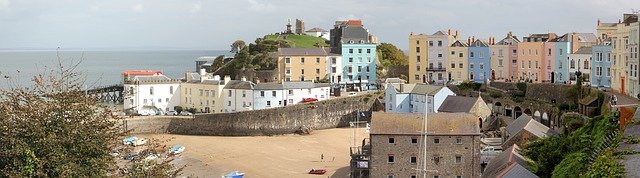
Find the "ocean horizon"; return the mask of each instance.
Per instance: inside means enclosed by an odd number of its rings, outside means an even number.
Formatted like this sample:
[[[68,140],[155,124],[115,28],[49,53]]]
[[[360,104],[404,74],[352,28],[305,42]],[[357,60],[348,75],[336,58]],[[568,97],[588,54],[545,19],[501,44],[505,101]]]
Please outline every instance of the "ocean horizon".
[[[11,87],[20,86],[28,87],[33,85],[32,77],[41,74],[46,74],[48,68],[55,69],[60,60],[64,65],[69,67],[79,62],[76,71],[82,74],[86,81],[84,84],[87,88],[92,88],[117,84],[122,84],[122,79],[121,72],[125,70],[156,70],[161,71],[167,76],[171,78],[181,78],[185,71],[195,71],[195,61],[198,57],[207,56],[217,56],[221,55],[232,56],[233,54],[226,50],[198,50],[164,49],[159,50],[147,49],[132,49],[128,50],[110,49],[77,50],[75,49],[55,50],[37,49],[5,49],[0,51],[0,62],[4,63],[0,67],[0,89],[7,89]]]

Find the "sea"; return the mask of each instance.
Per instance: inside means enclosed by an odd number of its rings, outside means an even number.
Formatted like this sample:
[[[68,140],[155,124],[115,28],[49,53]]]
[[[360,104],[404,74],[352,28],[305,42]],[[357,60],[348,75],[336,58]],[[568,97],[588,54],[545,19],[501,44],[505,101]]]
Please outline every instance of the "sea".
[[[41,74],[47,74],[50,69],[59,69],[59,63],[66,67],[71,67],[77,64],[75,71],[80,73],[86,80],[85,85],[86,88],[94,88],[118,84],[122,84],[122,77],[121,72],[125,70],[156,70],[161,71],[168,77],[177,79],[183,77],[185,71],[195,71],[195,61],[198,57],[207,56],[215,56],[224,55],[232,58],[232,53],[226,50],[106,50],[92,51],[70,50],[0,50],[0,89],[7,89],[18,86],[27,87],[33,86],[32,77]]]

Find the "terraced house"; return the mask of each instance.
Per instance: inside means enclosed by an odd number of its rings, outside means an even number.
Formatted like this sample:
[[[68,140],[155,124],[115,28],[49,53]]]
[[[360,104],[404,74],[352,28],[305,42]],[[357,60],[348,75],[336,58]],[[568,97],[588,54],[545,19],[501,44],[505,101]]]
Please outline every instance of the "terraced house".
[[[468,66],[469,80],[478,83],[483,83],[488,79],[491,69],[490,56],[491,56],[489,47],[488,43],[478,39],[474,41],[473,37],[471,42],[468,48]]]
[[[468,51],[468,43],[458,40],[449,47],[450,52],[449,53],[450,57],[447,57],[447,63],[450,65],[446,68],[447,72],[448,78],[451,81],[455,81],[460,82],[468,80],[468,57],[467,59]]]
[[[327,70],[328,65],[327,61],[338,57],[339,55],[329,53],[329,48],[279,48],[277,53],[278,59],[277,59],[280,81],[312,81],[329,80],[329,73]]]
[[[448,81],[446,70],[446,61],[449,46],[457,39],[457,35],[451,34],[451,28],[447,31],[438,31],[431,35],[428,35],[427,38],[428,44],[426,49],[427,50],[427,61],[428,65],[426,67],[427,78],[426,81],[430,84],[437,84],[441,85]]]
[[[505,38],[494,44],[490,45],[491,53],[491,79],[498,80],[512,80],[517,77],[513,75],[517,73],[517,57],[518,59],[517,49],[518,43],[520,43],[516,36],[513,36],[512,32],[508,32]]]
[[[592,46],[592,50],[591,69],[590,81],[592,87],[605,87],[609,88],[611,83],[611,74],[610,76],[611,70],[611,47],[609,39],[601,42],[599,44]]]
[[[350,20],[346,21],[337,21],[330,33],[331,39],[331,52],[342,55],[342,74],[338,84],[345,90],[368,90],[377,88],[376,61],[377,61],[376,48],[376,38],[365,29],[361,20]]]
[[[409,83],[427,83],[427,74],[426,67],[428,64],[428,51],[427,47],[428,43],[428,36],[424,34],[415,34],[411,33],[409,36],[409,49],[408,54],[409,60],[408,58],[409,70]]]

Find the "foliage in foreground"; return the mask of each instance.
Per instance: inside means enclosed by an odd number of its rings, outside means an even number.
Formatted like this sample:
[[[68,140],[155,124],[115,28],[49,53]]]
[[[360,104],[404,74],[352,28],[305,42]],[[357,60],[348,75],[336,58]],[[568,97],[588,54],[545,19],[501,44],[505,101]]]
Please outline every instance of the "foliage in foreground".
[[[119,139],[126,133],[116,124],[121,118],[105,107],[101,106],[92,98],[81,91],[83,84],[80,74],[73,72],[79,63],[74,64],[68,69],[60,62],[56,70],[51,70],[46,74],[33,77],[34,86],[29,88],[16,86],[8,90],[0,90],[0,177],[101,177],[118,174],[115,158],[110,153],[119,143]],[[163,172],[174,170],[171,164],[160,163],[165,165]]]
[[[534,161],[535,170],[531,170],[540,177],[571,177],[584,176],[586,172],[591,171],[586,167],[589,163],[587,158],[592,152],[597,147],[605,142],[608,133],[618,128],[612,121],[611,116],[606,116],[599,116],[590,120],[583,126],[572,132],[565,133],[557,137],[550,137],[537,140],[527,144],[523,150],[523,154]],[[617,140],[615,138],[610,147],[615,147]],[[594,163],[596,166],[597,160]]]

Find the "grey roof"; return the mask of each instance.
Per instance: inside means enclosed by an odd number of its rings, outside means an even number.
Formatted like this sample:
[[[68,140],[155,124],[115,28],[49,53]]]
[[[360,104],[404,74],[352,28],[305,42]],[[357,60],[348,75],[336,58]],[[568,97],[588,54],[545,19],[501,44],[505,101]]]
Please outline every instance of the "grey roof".
[[[488,43],[485,42],[479,39],[475,40],[477,41],[472,42],[469,46],[470,47],[488,47]]]
[[[278,55],[283,56],[325,56],[329,54],[329,49],[325,48],[278,48]]]
[[[515,177],[519,178],[522,177],[526,178],[533,177],[537,177],[523,166],[529,166],[524,156],[520,155],[520,149],[518,145],[512,145],[490,161],[484,171],[482,177],[492,178],[499,177]]]
[[[261,83],[255,84],[254,89],[257,90],[273,90],[292,89],[307,89],[323,87],[328,87],[331,85],[328,83],[318,83],[302,81],[291,81],[293,82],[273,83]]]
[[[447,35],[447,32],[445,32],[441,30],[439,31],[438,31],[431,35]]]
[[[468,44],[465,43],[460,41],[461,40],[457,40],[450,46],[453,47],[468,47]]]
[[[478,98],[473,97],[459,96],[454,96],[450,95],[446,97],[446,98],[438,109],[438,112],[463,112],[468,113],[472,108],[475,104],[478,99]]]
[[[398,78],[386,78],[384,82],[385,83],[406,83],[406,81],[402,79]]]
[[[616,23],[600,23],[600,26],[607,27],[614,27],[618,24]]]
[[[509,35],[497,43],[495,44],[500,45],[518,45],[516,44],[520,43],[520,39],[519,41],[516,36],[509,36]]]
[[[596,38],[595,34],[591,33],[577,33],[579,42],[596,42],[597,40],[597,36]]]
[[[197,80],[192,80],[185,83],[199,84],[212,85],[217,85],[224,84],[224,81],[220,80],[214,80],[209,79],[205,80],[201,80],[203,81]]]
[[[400,83],[402,84],[393,84],[393,85],[397,92],[402,93],[423,94],[433,95],[435,94],[443,88],[446,86],[429,85],[425,84],[406,84]]]
[[[582,46],[584,47],[580,47],[574,54],[592,54],[592,47],[590,46],[586,47],[588,46]]]
[[[233,81],[229,81],[225,86],[224,89],[242,89],[249,90],[253,89],[253,88],[255,84],[252,82],[248,81],[232,80]]]
[[[158,75],[160,76],[135,76],[131,79],[132,81],[149,82],[156,82],[167,81],[171,81],[171,79],[170,78],[163,75]]]
[[[428,116],[427,132],[431,135],[480,135],[479,123],[476,116],[466,113],[430,113]],[[417,135],[421,134],[424,114],[416,113],[398,113],[374,112],[371,121],[371,134],[404,134]]]
[[[354,43],[359,43],[361,39],[362,40],[368,43],[369,34],[365,28],[361,26],[344,26],[346,27],[342,27],[342,37],[341,39],[342,43],[347,43],[350,41],[354,41]]]
[[[279,90],[283,89],[282,84],[278,83],[259,83],[254,86],[254,90]]]
[[[321,28],[315,27],[317,28],[312,28],[312,29],[305,31],[308,32],[327,32],[327,31]]]
[[[536,136],[540,138],[551,135],[557,135],[557,133],[548,127],[539,122],[532,119],[532,117],[525,114],[523,114],[519,117],[513,122],[506,127],[506,130],[508,134],[512,136],[523,130],[525,130]]]

